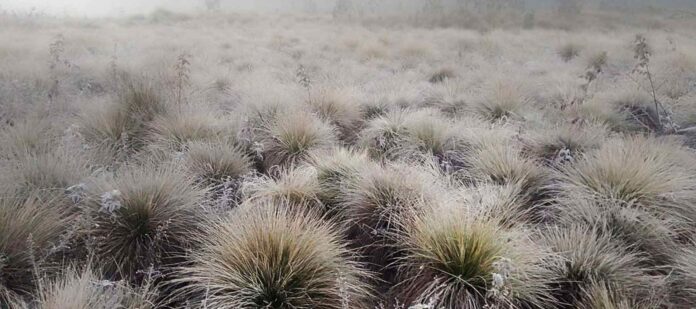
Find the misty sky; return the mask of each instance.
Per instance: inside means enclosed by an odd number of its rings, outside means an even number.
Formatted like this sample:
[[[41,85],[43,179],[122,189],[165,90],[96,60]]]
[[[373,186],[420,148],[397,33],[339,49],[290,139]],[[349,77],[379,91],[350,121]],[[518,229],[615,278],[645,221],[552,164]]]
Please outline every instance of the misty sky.
[[[166,8],[172,10],[184,10],[201,9],[203,6],[203,0],[97,0],[0,0],[0,9],[11,11],[26,12],[34,8],[39,11],[52,15],[91,16],[109,16],[125,14],[130,14],[147,13],[157,8]],[[252,8],[254,0],[229,0],[226,2],[233,2],[241,8]]]
[[[158,8],[162,8],[174,11],[185,11],[202,10],[204,6],[204,0],[0,0],[0,10],[23,13],[29,12],[33,7],[36,11],[52,15],[67,15],[77,17],[96,17],[141,14],[147,14]],[[221,0],[225,8],[239,11],[252,10],[268,11],[301,9],[307,1],[313,1],[319,10],[330,11],[336,0]],[[601,0],[634,5],[641,4],[647,4],[658,7],[677,6],[683,6],[694,7],[696,0]],[[405,3],[409,3],[416,6],[421,5],[423,0],[365,0],[366,2],[373,1],[384,3],[393,3],[397,2],[401,5]],[[557,0],[525,0],[528,7],[548,6],[558,1]],[[452,2],[458,0],[442,0],[446,2]],[[600,0],[587,0],[587,2],[596,2]]]

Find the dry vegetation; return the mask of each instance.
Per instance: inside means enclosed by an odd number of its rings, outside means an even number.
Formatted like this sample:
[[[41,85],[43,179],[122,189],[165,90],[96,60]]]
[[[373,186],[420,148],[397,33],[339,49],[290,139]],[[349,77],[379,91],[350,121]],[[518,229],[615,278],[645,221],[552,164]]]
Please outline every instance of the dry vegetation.
[[[266,15],[213,12],[189,15],[160,11],[147,16],[100,20],[0,14],[0,308],[385,308],[419,309],[489,308],[692,308],[696,303],[696,42],[694,17],[657,10],[628,13],[580,11],[569,2],[557,12],[523,12],[517,7],[489,7],[481,15],[446,12],[433,1],[415,16],[361,16],[341,0],[334,14]]]

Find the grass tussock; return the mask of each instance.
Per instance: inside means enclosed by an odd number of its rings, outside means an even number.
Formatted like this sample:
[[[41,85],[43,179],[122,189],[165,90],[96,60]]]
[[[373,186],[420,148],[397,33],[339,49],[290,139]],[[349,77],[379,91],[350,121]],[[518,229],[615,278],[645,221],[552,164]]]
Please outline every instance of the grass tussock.
[[[235,132],[233,124],[226,125],[230,128],[225,128],[226,124],[221,120],[209,114],[201,113],[180,112],[178,113],[172,113],[158,117],[149,124],[148,138],[150,145],[155,145],[171,151],[182,151],[188,142],[202,142],[227,139],[235,140]]]
[[[399,243],[395,240],[394,235],[400,228],[398,221],[401,217],[413,214],[429,202],[436,200],[436,184],[438,180],[424,170],[395,165],[387,167],[375,168],[363,171],[343,188],[338,205],[339,209],[348,220],[350,227],[348,232],[353,245],[360,249],[365,259],[373,268],[382,271],[383,279],[388,280],[393,279],[395,270],[393,264]]]
[[[510,185],[518,187],[521,201],[525,201],[530,208],[542,203],[548,194],[547,186],[549,179],[548,172],[533,160],[523,155],[520,150],[503,144],[501,139],[489,139],[478,144],[473,151],[466,153],[462,160],[468,168],[463,172],[461,177],[465,182],[482,183],[491,183],[501,185]]]
[[[297,168],[290,168],[277,173],[276,178],[264,176],[249,180],[242,184],[241,192],[244,198],[247,202],[262,204],[258,201],[267,201],[270,203],[282,203],[296,211],[310,211],[322,214],[328,211],[320,198],[321,191],[316,170],[311,167],[299,167]]]
[[[653,138],[637,137],[623,140],[617,140],[605,143],[601,148],[588,154],[586,158],[574,165],[563,168],[559,176],[560,181],[556,185],[559,192],[569,198],[578,198],[618,201],[627,205],[632,205],[661,217],[667,216],[680,220],[690,221],[694,214],[692,203],[694,199],[694,179],[687,167],[674,157],[682,154],[681,147],[668,141],[660,141]]]
[[[81,155],[71,155],[67,150],[56,150],[50,153],[34,154],[28,154],[23,157],[8,161],[8,167],[2,177],[6,182],[5,194],[13,194],[14,198],[26,199],[36,195],[52,200],[58,206],[59,204],[68,207],[78,201],[82,192],[83,182],[89,175],[87,163]]]
[[[3,144],[3,148],[0,157],[11,159],[12,158],[20,158],[29,155],[38,155],[50,152],[53,139],[56,134],[55,129],[48,120],[37,118],[29,118],[14,124],[13,126],[4,128],[0,132],[0,140]]]
[[[357,181],[359,177],[368,170],[374,168],[380,168],[373,162],[372,162],[365,151],[350,150],[343,148],[337,148],[329,151],[314,153],[309,163],[315,168],[319,188],[318,197],[327,209],[327,212],[332,216],[337,216],[346,215],[345,211],[341,211],[341,199],[348,188]]]
[[[87,203],[87,213],[93,223],[86,232],[88,237],[94,242],[94,253],[108,275],[113,275],[138,281],[142,280],[143,272],[153,266],[164,271],[180,261],[181,256],[191,244],[191,238],[199,229],[198,223],[205,217],[202,211],[204,191],[195,185],[193,179],[169,167],[133,167],[119,172],[114,179],[95,184],[91,188],[91,196]]]
[[[358,132],[363,123],[363,114],[361,108],[354,95],[349,89],[322,89],[311,95],[308,101],[309,108],[323,120],[336,126],[339,139],[346,142],[352,142],[356,137],[356,132]]]
[[[248,308],[253,307],[272,308],[367,308],[366,298],[371,294],[364,280],[369,277],[368,273],[352,260],[353,254],[341,241],[340,231],[337,227],[310,214],[303,214],[290,211],[281,204],[268,204],[264,202],[234,211],[228,216],[208,225],[206,232],[199,237],[201,248],[192,254],[192,264],[181,269],[180,281],[186,284],[181,293],[195,305],[211,308]]]
[[[483,306],[546,306],[552,303],[548,287],[550,276],[546,269],[542,268],[541,260],[544,256],[544,250],[536,246],[523,236],[523,232],[511,230],[498,225],[473,207],[462,207],[462,205],[444,205],[439,208],[434,207],[401,222],[402,226],[401,237],[404,256],[399,259],[400,274],[403,278],[402,283],[394,288],[396,297],[407,306],[419,304],[430,304],[438,308],[479,308]]]
[[[66,18],[37,10],[0,9],[0,301],[0,309],[96,308],[433,309],[691,308],[696,302],[696,153],[696,45],[693,13],[665,0],[647,10],[636,1],[595,0],[524,1],[520,0],[334,1],[309,1],[258,4],[258,12],[234,13],[222,0],[206,0],[207,12],[174,13],[163,10],[143,16]]]
[[[13,304],[16,308],[27,309],[31,308],[50,309],[70,308],[79,309],[106,309],[110,308],[139,309],[145,309],[156,308],[153,292],[143,288],[135,289],[123,282],[103,280],[96,272],[88,268],[81,271],[73,267],[69,267],[56,279],[41,283],[36,299],[30,302]]]
[[[607,134],[606,130],[600,126],[588,126],[583,128],[576,126],[562,126],[542,129],[532,134],[529,138],[524,140],[522,152],[535,159],[547,165],[556,165],[574,162],[581,159],[586,153],[599,148],[606,138]]]
[[[611,237],[616,243],[621,243],[639,253],[644,257],[644,263],[652,267],[660,268],[672,263],[675,251],[678,247],[678,231],[679,221],[661,217],[633,206],[627,207],[624,203],[609,200],[601,201],[591,201],[580,199],[574,199],[559,207],[556,217],[561,224],[567,226],[582,224],[595,227],[598,233]]]
[[[263,147],[263,166],[267,170],[275,166],[285,167],[300,163],[307,159],[309,154],[313,151],[332,148],[336,142],[336,136],[333,128],[328,124],[309,113],[296,111],[288,114],[279,115],[273,122],[269,124],[261,140]]]
[[[466,138],[465,130],[428,109],[419,111],[394,113],[384,117],[380,117],[372,120],[361,134],[360,145],[368,150],[372,157],[381,160],[405,160],[425,162],[434,161],[445,171],[454,171],[462,168],[464,163],[460,160],[462,154],[469,150],[469,143]]]
[[[572,43],[567,43],[558,48],[557,52],[560,57],[563,61],[568,62],[579,56],[581,51],[581,47],[579,45]]]
[[[107,160],[114,158],[123,160],[142,149],[145,144],[148,125],[159,116],[167,114],[168,108],[161,95],[152,84],[135,78],[125,78],[120,82],[118,91],[113,101],[100,108],[94,108],[85,112],[82,116],[81,133],[87,144],[98,149]]]
[[[485,96],[477,101],[472,107],[474,113],[486,120],[493,122],[505,121],[509,119],[519,119],[524,117],[524,109],[529,107],[530,103],[530,99],[519,86],[510,82],[498,81],[487,87]]]
[[[36,280],[38,276],[50,271],[59,254],[66,249],[62,241],[62,236],[70,229],[71,215],[60,207],[55,207],[50,201],[45,201],[36,197],[20,200],[15,200],[3,197],[0,201],[0,254],[1,258],[0,263],[0,303],[4,304],[21,301],[21,298],[31,294],[37,286]]]
[[[206,184],[215,186],[230,181],[238,182],[243,177],[254,171],[253,161],[244,148],[224,141],[219,141],[215,142],[192,142],[187,144],[187,150],[185,156],[185,163],[193,175]]]
[[[674,264],[674,275],[671,283],[675,289],[675,298],[677,299],[677,303],[687,306],[695,301],[696,301],[696,285],[694,284],[696,277],[696,248],[694,245],[690,245],[677,252]]]
[[[650,293],[663,287],[664,279],[650,274],[648,268],[644,266],[645,258],[628,246],[615,242],[609,234],[599,233],[596,228],[584,225],[576,225],[565,228],[552,228],[543,232],[542,236],[542,243],[553,251],[557,256],[547,262],[546,267],[552,272],[551,276],[556,283],[554,295],[558,303],[571,308],[584,305],[583,291],[589,289],[596,283],[604,284],[613,293],[625,293],[631,297],[650,299]]]

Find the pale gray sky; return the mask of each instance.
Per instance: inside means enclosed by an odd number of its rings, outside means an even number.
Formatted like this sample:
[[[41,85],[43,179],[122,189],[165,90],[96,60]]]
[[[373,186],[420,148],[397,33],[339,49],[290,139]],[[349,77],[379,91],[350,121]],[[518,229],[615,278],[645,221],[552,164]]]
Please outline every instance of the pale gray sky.
[[[147,13],[157,8],[166,8],[172,10],[183,10],[202,9],[204,0],[0,0],[0,8],[5,10],[25,12],[35,8],[39,11],[54,15],[89,16],[110,16],[120,14],[126,14]],[[242,7],[248,6],[255,0],[235,0],[230,2],[239,3]]]

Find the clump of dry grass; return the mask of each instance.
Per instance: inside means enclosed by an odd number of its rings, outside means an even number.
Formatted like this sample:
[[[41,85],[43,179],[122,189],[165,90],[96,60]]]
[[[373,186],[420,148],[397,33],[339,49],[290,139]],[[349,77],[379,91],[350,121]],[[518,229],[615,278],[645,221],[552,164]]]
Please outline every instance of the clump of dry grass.
[[[56,136],[57,135],[49,120],[44,118],[32,117],[21,121],[17,121],[13,126],[4,128],[0,132],[0,141],[2,141],[3,147],[0,157],[7,158],[20,158],[29,155],[36,155],[49,152]]]
[[[405,123],[406,113],[399,111],[391,112],[385,115],[379,116],[369,121],[365,128],[360,134],[358,144],[367,150],[372,157],[377,158],[394,158],[398,156],[397,150],[402,138],[406,134]]]
[[[24,157],[8,161],[9,168],[5,170],[4,181],[7,186],[7,193],[12,195],[16,198],[28,198],[34,194],[51,200],[57,205],[69,206],[73,204],[70,200],[68,189],[74,186],[79,186],[89,174],[87,164],[79,154],[74,154],[68,151],[59,149],[52,152],[37,154],[28,154]]]
[[[30,309],[28,308],[49,309],[69,308],[74,309],[108,309],[113,308],[136,309],[143,309],[156,308],[153,292],[146,289],[135,289],[120,281],[112,281],[104,280],[95,272],[87,267],[81,271],[74,267],[68,267],[56,280],[42,282],[35,300],[30,303],[15,304],[16,308]]]
[[[418,161],[429,161],[434,160],[444,171],[451,171],[461,168],[463,163],[458,159],[469,149],[469,144],[464,137],[463,130],[449,120],[442,118],[432,111],[426,109],[407,113],[395,113],[386,117],[382,117],[372,120],[367,127],[361,134],[360,145],[368,150],[374,158],[383,159],[402,159]]]
[[[518,187],[520,191],[520,199],[526,201],[527,207],[533,207],[538,203],[543,202],[548,192],[545,187],[547,186],[549,179],[547,172],[535,162],[521,154],[520,150],[505,144],[498,138],[491,138],[478,143],[471,152],[467,153],[462,161],[466,162],[467,170],[468,175],[463,176],[465,181],[476,183],[492,183],[502,185],[513,185]]]
[[[578,304],[578,308],[585,309],[595,309],[599,308],[606,309],[641,309],[660,308],[664,306],[666,302],[658,300],[657,296],[639,300],[632,296],[619,291],[616,291],[604,283],[592,283],[590,287],[583,291],[583,299],[581,304]]]
[[[188,142],[202,142],[229,139],[234,140],[236,131],[234,128],[234,123],[225,123],[211,114],[196,112],[178,112],[156,117],[148,127],[148,140],[151,145],[155,145],[169,151],[182,151]]]
[[[555,209],[559,212],[555,217],[562,225],[567,226],[582,224],[595,227],[597,232],[610,237],[616,242],[632,248],[637,252],[641,253],[644,258],[644,263],[650,267],[661,268],[672,263],[674,253],[678,245],[675,229],[676,224],[668,219],[660,217],[630,205],[617,201],[606,200],[602,201],[590,201],[580,198],[566,200],[562,205],[556,205]]]
[[[225,141],[199,142],[188,143],[186,147],[185,164],[193,174],[207,184],[215,186],[228,181],[238,181],[244,176],[254,171],[252,158],[247,153],[245,149],[241,147]]]
[[[180,293],[195,305],[210,308],[354,308],[367,308],[367,300],[371,293],[364,280],[370,277],[360,265],[353,261],[353,253],[342,244],[340,228],[309,213],[290,212],[285,204],[263,203],[240,208],[224,218],[209,224],[204,234],[200,235],[201,249],[191,253],[192,264],[181,269],[178,281],[185,284]]]
[[[407,116],[404,122],[406,133],[400,147],[404,153],[400,157],[412,157],[417,153],[434,156],[440,162],[447,164],[453,164],[445,161],[452,161],[451,155],[465,151],[466,146],[462,138],[458,127],[452,123],[426,110],[412,113]]]
[[[345,210],[340,209],[340,202],[343,194],[350,184],[354,183],[361,174],[366,170],[379,167],[375,163],[371,161],[366,152],[362,151],[349,150],[344,148],[335,148],[335,150],[313,153],[311,158],[310,163],[316,170],[316,175],[319,187],[318,197],[327,209],[329,216],[346,216]]]
[[[579,45],[572,43],[567,43],[558,48],[557,52],[563,61],[568,62],[577,57],[580,55],[581,48]]]
[[[634,138],[612,140],[593,152],[589,153],[587,157],[571,166],[564,166],[558,176],[559,180],[554,187],[561,195],[569,199],[580,198],[590,200],[601,200],[617,201],[626,205],[631,205],[661,218],[669,217],[678,221],[691,221],[696,216],[693,202],[696,198],[696,180],[690,172],[689,164],[680,163],[681,147],[670,142],[653,138],[634,137]]]
[[[559,303],[572,308],[583,304],[583,291],[591,288],[593,284],[598,283],[606,285],[612,293],[626,293],[631,296],[640,297],[644,299],[650,298],[650,292],[660,287],[663,279],[658,276],[650,275],[649,269],[644,266],[645,258],[632,250],[631,246],[623,245],[614,241],[612,235],[600,233],[594,227],[583,225],[577,225],[565,228],[552,227],[541,232],[542,243],[554,252],[557,256],[545,262],[545,266],[553,273],[552,278],[556,281],[554,295]]]
[[[487,91],[486,95],[472,106],[473,112],[477,114],[484,119],[494,122],[503,121],[510,119],[520,119],[524,117],[523,110],[531,104],[530,99],[519,86],[506,82],[499,81],[492,84]]]
[[[247,203],[264,204],[259,202],[266,201],[270,203],[283,203],[297,211],[313,211],[317,213],[325,213],[325,207],[320,199],[320,187],[315,168],[309,167],[298,167],[296,168],[288,168],[277,173],[276,177],[263,176],[248,180],[242,184],[242,194]]]
[[[678,251],[675,257],[674,268],[674,274],[671,282],[674,289],[674,296],[676,304],[687,306],[692,305],[696,300],[696,246],[693,244],[688,244],[685,247]]]
[[[660,132],[662,128],[658,119],[658,115],[654,108],[654,104],[651,98],[639,91],[623,91],[623,92],[608,94],[601,94],[575,108],[572,112],[576,113],[578,118],[605,125],[611,129],[618,132]]]
[[[361,108],[356,99],[349,89],[323,89],[312,94],[308,100],[308,104],[311,110],[319,116],[323,120],[336,126],[338,130],[340,140],[347,142],[352,142],[356,138],[356,134],[362,125],[363,121],[363,116]]]
[[[90,110],[82,115],[81,133],[87,143],[101,151],[109,159],[124,159],[140,150],[145,144],[147,125],[158,117],[167,113],[168,109],[164,101],[152,84],[133,78],[125,78],[117,91],[116,100],[110,104]]]
[[[61,238],[70,227],[70,214],[60,207],[54,207],[50,201],[43,201],[35,197],[19,200],[2,197],[0,201],[0,258],[0,304],[4,304],[19,301],[21,297],[28,295],[33,292],[36,285],[36,276],[42,275],[45,269],[54,257],[66,248],[61,248]]]
[[[520,186],[516,184],[501,185],[491,184],[481,184],[477,186],[459,188],[450,194],[456,194],[453,200],[460,204],[465,205],[470,208],[479,210],[480,213],[490,218],[491,222],[495,221],[499,225],[505,227],[516,227],[525,225],[534,219],[538,214],[533,211],[534,209],[529,207],[521,192]]]
[[[164,270],[180,261],[180,256],[191,244],[191,236],[200,231],[198,224],[203,218],[202,207],[205,191],[196,186],[193,179],[167,166],[157,168],[147,166],[143,167],[132,167],[119,171],[114,179],[95,184],[90,187],[91,197],[86,201],[87,213],[93,223],[86,232],[93,242],[95,257],[99,259],[108,275],[117,275],[129,280],[142,281],[142,272],[153,266]]]
[[[393,236],[400,226],[396,223],[402,216],[406,216],[415,212],[425,204],[436,199],[434,191],[437,180],[425,171],[408,167],[404,165],[395,165],[387,167],[375,168],[361,171],[359,175],[348,182],[339,198],[339,208],[350,223],[349,236],[354,245],[361,249],[366,261],[376,270],[381,272],[383,279],[388,280],[394,279],[395,270],[392,264],[395,260],[395,255],[398,244]]]
[[[429,79],[428,80],[431,84],[439,83],[443,82],[449,79],[452,79],[456,77],[456,73],[452,70],[447,68],[443,68],[433,73]]]
[[[549,289],[550,277],[548,271],[542,267],[542,260],[546,254],[543,249],[533,244],[530,239],[523,236],[525,232],[507,229],[497,224],[495,220],[479,212],[475,208],[457,204],[446,204],[436,207],[431,207],[419,214],[399,220],[403,226],[400,235],[404,255],[398,261],[402,282],[394,288],[395,296],[407,306],[419,304],[428,304],[436,308],[476,308],[489,306],[514,307],[544,307],[553,303]]]
[[[272,123],[268,125],[261,140],[263,147],[263,162],[266,170],[276,166],[286,167],[303,162],[312,151],[332,148],[336,142],[336,137],[334,131],[331,126],[310,114],[305,112],[296,111],[294,112],[277,116]]]
[[[597,149],[601,146],[607,135],[606,130],[600,126],[586,126],[582,127],[574,125],[566,125],[564,126],[546,128],[533,133],[530,137],[524,140],[522,152],[530,157],[538,159],[540,162],[551,165],[557,165],[567,163],[571,163],[581,159],[586,152]]]
[[[472,100],[471,95],[471,91],[463,85],[460,81],[455,80],[446,79],[432,87],[424,94],[420,106],[436,108],[443,115],[450,118],[454,118],[459,121],[463,121],[469,122],[473,120],[479,120],[470,117],[471,106]]]

